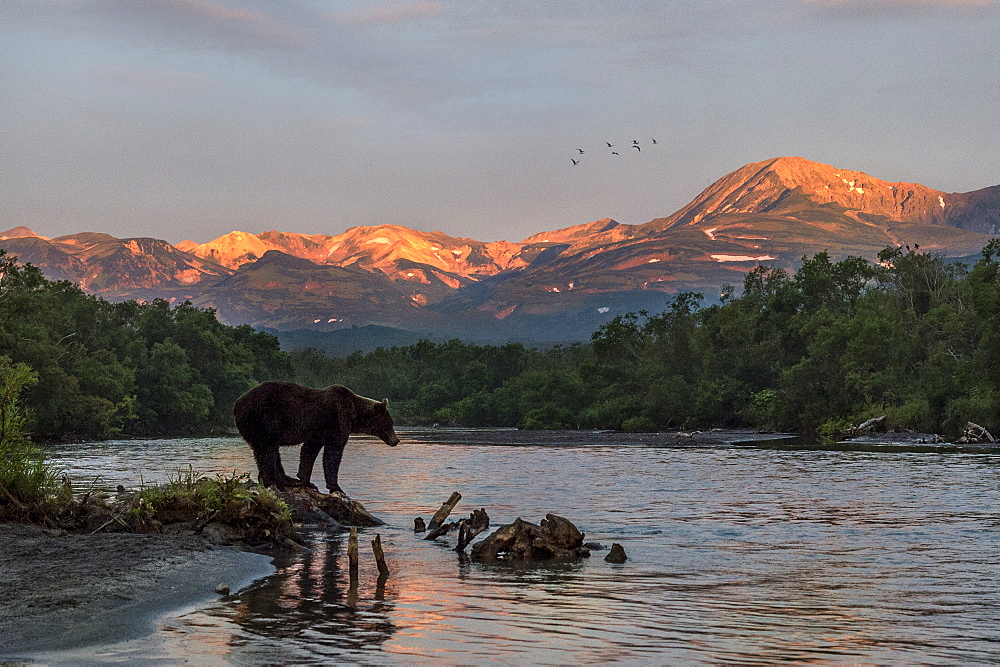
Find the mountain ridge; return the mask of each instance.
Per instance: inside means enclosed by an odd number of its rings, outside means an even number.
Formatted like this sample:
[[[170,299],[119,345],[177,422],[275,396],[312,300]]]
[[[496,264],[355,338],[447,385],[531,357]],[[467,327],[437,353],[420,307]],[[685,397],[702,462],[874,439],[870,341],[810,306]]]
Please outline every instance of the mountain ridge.
[[[0,246],[42,267],[49,275],[76,281],[88,291],[114,299],[161,296],[216,308],[224,322],[285,329],[316,329],[371,325],[480,336],[491,330],[499,338],[529,329],[555,340],[585,336],[618,313],[660,307],[672,295],[684,290],[716,295],[723,284],[741,284],[743,275],[761,262],[791,270],[802,256],[826,250],[835,258],[852,254],[873,258],[883,246],[912,244],[949,256],[976,254],[1000,229],[1000,184],[967,193],[947,193],[914,183],[884,181],[855,170],[842,169],[798,157],[780,157],[745,165],[721,177],[674,214],[637,225],[626,225],[609,218],[534,234],[518,242],[477,240],[409,229],[399,224],[352,227],[337,235],[235,231],[204,243],[185,240],[175,246],[150,238],[117,239],[106,234],[87,232],[48,239],[23,226],[0,233]]]

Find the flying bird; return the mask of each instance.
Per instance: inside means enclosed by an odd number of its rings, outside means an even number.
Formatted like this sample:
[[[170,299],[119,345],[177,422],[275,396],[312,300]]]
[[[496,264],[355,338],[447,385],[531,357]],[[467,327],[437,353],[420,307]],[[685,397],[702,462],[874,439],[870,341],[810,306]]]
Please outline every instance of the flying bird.
[[[583,154],[585,150],[577,148],[579,149],[577,149],[580,154]]]
[[[618,155],[620,154],[616,151],[612,151],[612,154],[614,155]]]
[[[653,144],[657,144],[658,143],[656,139],[654,138],[652,138],[652,142]]]
[[[614,147],[612,146],[614,145],[609,142],[605,142],[607,143],[607,147]]]
[[[574,166],[579,164],[579,161],[571,158],[571,160]]]
[[[633,145],[632,147],[641,152],[641,147],[638,145]]]

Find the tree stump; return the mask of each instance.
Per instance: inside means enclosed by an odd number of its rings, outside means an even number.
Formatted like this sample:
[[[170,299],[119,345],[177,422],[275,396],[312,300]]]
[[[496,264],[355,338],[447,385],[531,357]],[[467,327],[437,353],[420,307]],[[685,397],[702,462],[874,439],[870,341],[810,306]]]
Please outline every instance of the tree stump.
[[[545,519],[536,525],[518,518],[514,523],[500,527],[490,536],[472,547],[471,556],[475,561],[491,561],[524,562],[554,560],[575,560],[590,556],[590,551],[583,544],[584,535],[568,519],[548,513]]]
[[[611,563],[620,564],[624,563],[629,558],[621,544],[617,543],[613,543],[610,552],[606,555],[604,560]]]
[[[348,545],[349,569],[349,576],[352,583],[357,581],[359,577],[359,563],[358,540],[358,531],[357,527],[351,527]]]
[[[380,535],[376,534],[374,539],[371,543],[376,561],[380,579],[386,578],[389,576],[390,572],[388,565],[386,564],[384,552],[381,545]]]

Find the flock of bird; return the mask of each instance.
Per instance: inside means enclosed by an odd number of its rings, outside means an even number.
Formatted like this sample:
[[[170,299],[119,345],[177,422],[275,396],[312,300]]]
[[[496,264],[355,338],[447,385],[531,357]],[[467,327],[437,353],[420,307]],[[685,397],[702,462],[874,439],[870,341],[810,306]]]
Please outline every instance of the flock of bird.
[[[618,150],[612,150],[617,148],[615,144],[605,141],[606,146],[602,149],[598,149],[608,154],[619,156],[620,154]],[[639,140],[633,140],[626,150],[633,149],[640,153],[642,150]],[[578,166],[583,158],[578,159],[570,157],[573,166]],[[577,155],[583,155],[587,152],[582,148],[576,148]],[[658,141],[654,138],[651,138],[651,145],[657,145]]]

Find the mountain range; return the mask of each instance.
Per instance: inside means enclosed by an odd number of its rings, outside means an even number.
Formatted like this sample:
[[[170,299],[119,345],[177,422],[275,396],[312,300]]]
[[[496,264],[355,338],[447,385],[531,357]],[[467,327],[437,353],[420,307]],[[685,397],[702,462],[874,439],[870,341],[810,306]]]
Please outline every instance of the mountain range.
[[[747,165],[722,177],[676,213],[643,224],[625,225],[606,219],[535,234],[519,242],[485,242],[391,225],[356,227],[334,236],[271,231],[258,234],[236,231],[203,244],[185,240],[175,246],[153,238],[119,239],[106,234],[87,232],[49,239],[21,226],[0,234],[0,248],[39,267],[49,278],[77,282],[84,290],[111,300],[164,298],[216,309],[221,321],[283,331],[335,332],[350,328],[406,330],[416,336],[486,340],[566,341],[584,339],[601,324],[622,313],[642,309],[657,311],[678,291],[697,291],[714,298],[724,284],[741,285],[744,274],[760,263],[792,270],[803,256],[826,250],[835,258],[851,255],[873,258],[883,247],[911,245],[948,257],[973,257],[1000,229],[1000,185],[966,193],[947,193],[913,183],[887,182],[865,174],[794,157],[782,157]]]

